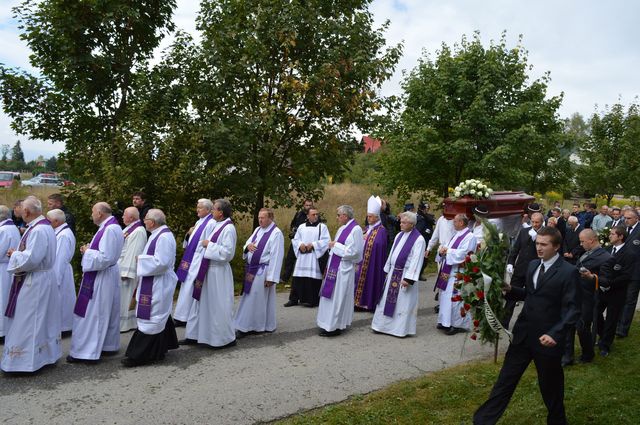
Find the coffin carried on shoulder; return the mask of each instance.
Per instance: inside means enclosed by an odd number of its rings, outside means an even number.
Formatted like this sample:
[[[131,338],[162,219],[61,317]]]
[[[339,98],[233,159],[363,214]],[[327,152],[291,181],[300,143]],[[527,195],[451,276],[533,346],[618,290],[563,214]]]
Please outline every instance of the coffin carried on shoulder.
[[[512,192],[504,191],[502,192],[495,192],[487,199],[477,199],[467,196],[456,199],[449,198],[445,198],[443,202],[444,206],[443,213],[447,219],[453,219],[456,214],[463,213],[469,218],[473,218],[473,209],[478,205],[486,206],[489,211],[488,218],[499,218],[523,214],[528,204],[534,202],[535,198],[523,192]]]

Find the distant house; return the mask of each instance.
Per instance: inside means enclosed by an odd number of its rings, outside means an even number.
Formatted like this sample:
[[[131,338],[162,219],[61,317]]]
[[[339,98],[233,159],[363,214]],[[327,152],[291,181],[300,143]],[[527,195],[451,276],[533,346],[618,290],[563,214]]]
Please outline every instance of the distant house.
[[[380,148],[381,144],[380,140],[375,139],[369,136],[363,136],[362,139],[362,143],[364,148],[364,152],[367,153],[374,153]]]

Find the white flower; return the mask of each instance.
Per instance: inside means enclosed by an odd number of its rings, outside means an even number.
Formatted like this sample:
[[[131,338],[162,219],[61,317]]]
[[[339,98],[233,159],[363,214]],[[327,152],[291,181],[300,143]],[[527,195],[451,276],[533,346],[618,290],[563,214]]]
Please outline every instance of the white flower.
[[[477,192],[473,189],[472,189],[468,192],[472,195],[473,195]]]
[[[487,192],[490,194],[494,193],[493,192],[493,190],[489,188],[488,187]]]
[[[488,198],[490,196],[488,191],[486,192],[484,192],[484,197]]]
[[[475,254],[471,254],[470,257],[472,262],[477,262],[478,260],[477,255]]]
[[[460,197],[461,194],[460,191],[456,191],[454,194],[455,197]]]

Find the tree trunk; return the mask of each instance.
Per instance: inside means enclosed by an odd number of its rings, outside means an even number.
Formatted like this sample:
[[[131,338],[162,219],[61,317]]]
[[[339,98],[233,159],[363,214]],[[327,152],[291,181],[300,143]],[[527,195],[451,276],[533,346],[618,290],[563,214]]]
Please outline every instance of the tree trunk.
[[[252,229],[254,229],[259,226],[258,217],[259,212],[264,206],[264,191],[260,190],[256,195],[255,207],[253,215],[253,225]]]

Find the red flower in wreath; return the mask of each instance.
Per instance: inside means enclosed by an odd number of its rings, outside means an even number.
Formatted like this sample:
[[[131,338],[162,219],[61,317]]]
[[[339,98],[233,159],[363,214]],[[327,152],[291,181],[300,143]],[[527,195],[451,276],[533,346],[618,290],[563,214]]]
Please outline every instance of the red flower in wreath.
[[[463,307],[465,311],[466,309],[467,311],[470,310],[471,306],[470,304],[466,303],[465,303]]]
[[[476,266],[475,265],[472,269],[473,274],[474,273],[478,273],[480,272],[480,268]]]
[[[452,302],[457,302],[462,301],[462,299],[461,295],[457,294],[459,295],[454,295],[451,299]]]
[[[477,291],[476,292],[476,296],[477,296],[479,300],[483,300],[485,296],[484,291],[480,290],[479,290]]]
[[[476,319],[476,320],[473,321],[474,328],[475,326],[476,328],[480,325],[480,321]]]
[[[464,282],[469,282],[471,281],[471,277],[468,275],[464,275],[463,278]]]
[[[467,255],[465,258],[465,262],[468,263],[472,262],[471,261],[471,259],[470,255]]]
[[[477,334],[475,333],[473,333],[470,338],[473,340],[476,340],[477,338]]]

